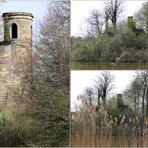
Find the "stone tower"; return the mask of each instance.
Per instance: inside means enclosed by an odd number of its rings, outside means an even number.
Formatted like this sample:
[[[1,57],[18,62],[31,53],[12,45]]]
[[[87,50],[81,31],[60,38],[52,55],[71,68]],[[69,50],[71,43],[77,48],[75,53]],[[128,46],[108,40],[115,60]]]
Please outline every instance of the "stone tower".
[[[23,109],[28,98],[28,91],[31,85],[33,71],[32,70],[32,27],[33,15],[29,13],[19,12],[12,12],[8,13],[3,13],[2,18],[3,16],[4,32],[4,41],[0,43],[0,100],[1,104],[5,104],[7,107],[5,108],[13,109],[24,110]]]
[[[133,16],[128,16],[128,27],[127,25],[128,29],[128,30],[133,31],[134,27],[135,29],[135,25],[134,21]]]

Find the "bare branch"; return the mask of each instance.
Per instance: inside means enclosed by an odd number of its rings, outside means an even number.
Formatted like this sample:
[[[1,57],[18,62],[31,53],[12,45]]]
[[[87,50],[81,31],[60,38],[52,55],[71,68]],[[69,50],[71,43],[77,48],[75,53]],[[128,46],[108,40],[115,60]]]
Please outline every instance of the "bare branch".
[[[95,87],[99,96],[98,97],[99,100],[101,98],[103,102],[104,105],[106,105],[106,98],[109,93],[110,93],[113,88],[113,77],[110,73],[106,72],[104,73],[103,73],[100,75],[98,77],[95,81]]]
[[[89,27],[87,28],[89,28],[88,31],[89,29],[91,30],[87,32],[94,32],[92,33],[98,35],[102,34],[102,28],[104,24],[105,20],[104,22],[104,17],[99,10],[93,10],[90,12],[90,16],[86,19],[86,23],[87,22]]]
[[[123,1],[117,0],[108,0],[110,1],[105,1],[105,13],[107,14],[113,25],[115,33],[117,30],[116,24],[118,19],[118,18],[120,15],[124,10]]]

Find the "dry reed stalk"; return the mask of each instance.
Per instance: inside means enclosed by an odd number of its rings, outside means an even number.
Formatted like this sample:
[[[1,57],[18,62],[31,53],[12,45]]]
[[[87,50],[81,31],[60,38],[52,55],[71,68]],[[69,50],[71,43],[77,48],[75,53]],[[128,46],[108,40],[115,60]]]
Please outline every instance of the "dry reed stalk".
[[[113,118],[110,114],[109,116],[108,114],[102,106],[97,114],[94,110],[90,108],[84,112],[80,113],[73,124],[72,129],[72,146],[79,147],[135,147],[148,146],[148,130],[146,127],[143,131],[144,136],[142,136],[140,126],[140,119],[137,117],[130,119],[127,122],[125,115],[121,116],[120,115],[121,119],[120,121],[117,117]]]

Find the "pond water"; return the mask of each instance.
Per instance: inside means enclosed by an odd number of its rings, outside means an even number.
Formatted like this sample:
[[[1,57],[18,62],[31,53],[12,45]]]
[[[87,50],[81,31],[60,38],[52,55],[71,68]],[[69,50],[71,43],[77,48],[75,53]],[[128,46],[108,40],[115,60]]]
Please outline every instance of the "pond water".
[[[121,62],[117,63],[105,62],[73,62],[72,60],[71,65],[71,70],[144,70],[148,69],[148,62],[142,62],[144,63],[138,62]]]

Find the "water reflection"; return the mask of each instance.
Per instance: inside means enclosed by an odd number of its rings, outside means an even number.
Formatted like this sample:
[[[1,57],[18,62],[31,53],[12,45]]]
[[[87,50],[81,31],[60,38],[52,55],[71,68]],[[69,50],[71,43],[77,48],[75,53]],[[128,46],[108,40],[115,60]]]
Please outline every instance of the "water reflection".
[[[102,62],[71,62],[71,70],[144,70],[148,69],[148,62],[141,63],[137,62],[122,62],[115,64],[116,63]]]

